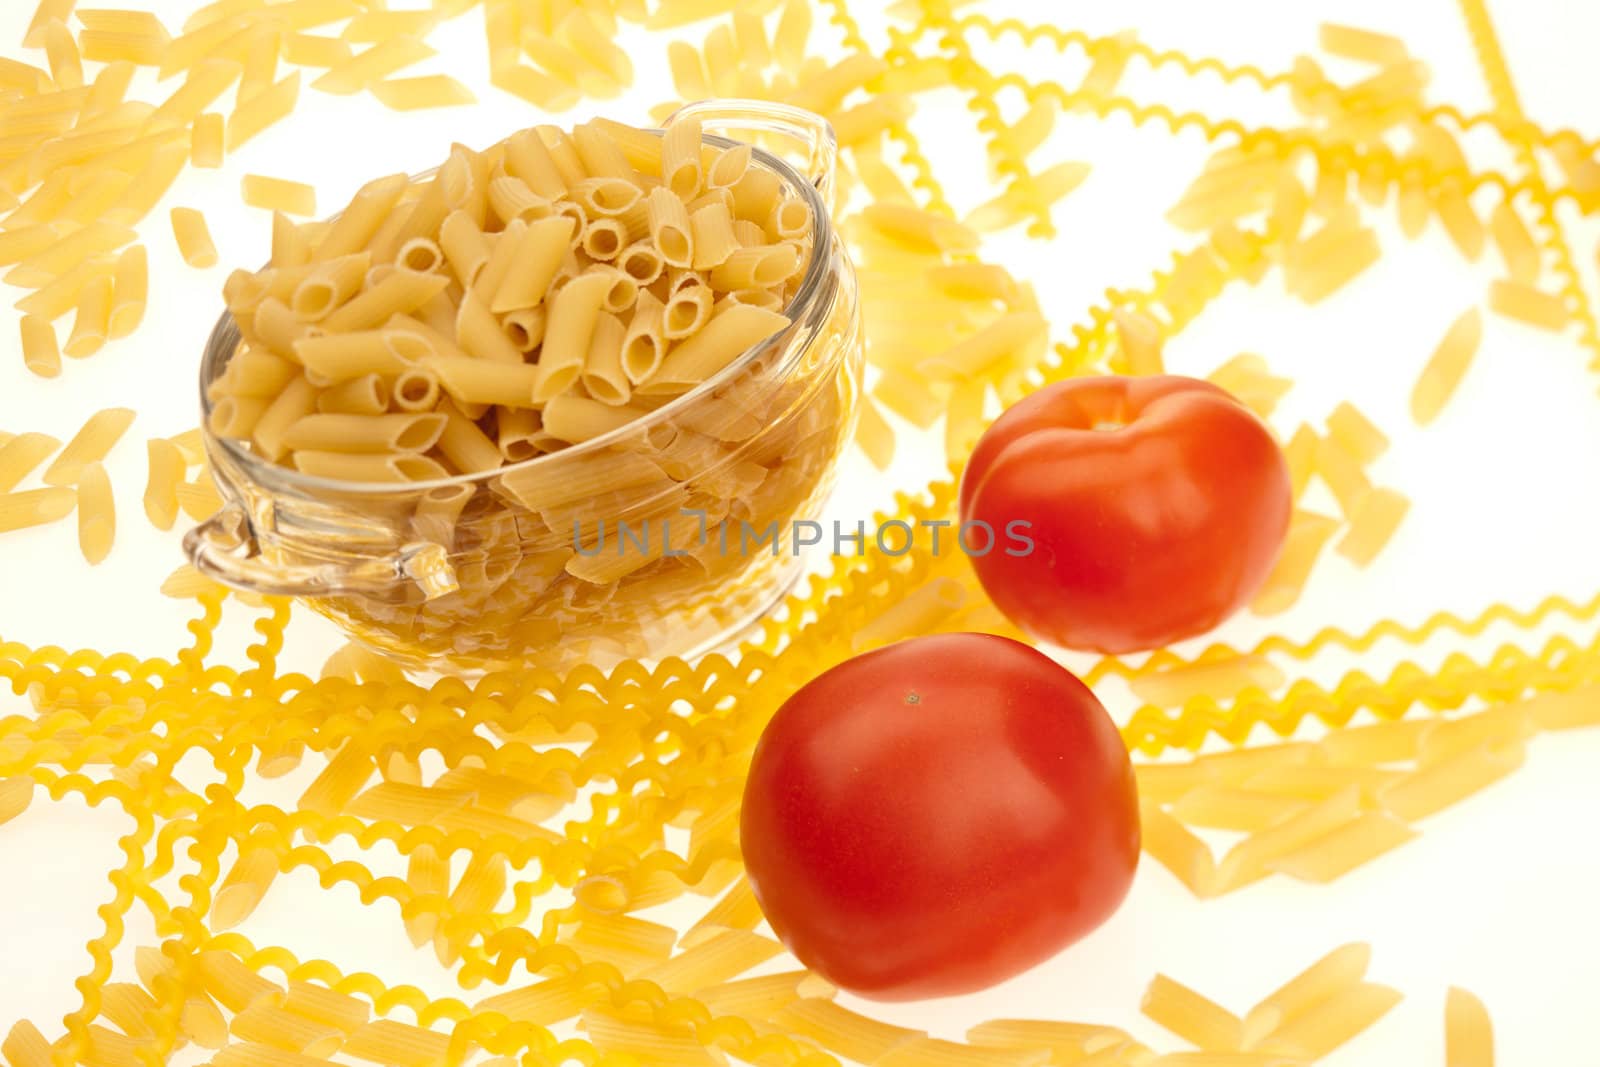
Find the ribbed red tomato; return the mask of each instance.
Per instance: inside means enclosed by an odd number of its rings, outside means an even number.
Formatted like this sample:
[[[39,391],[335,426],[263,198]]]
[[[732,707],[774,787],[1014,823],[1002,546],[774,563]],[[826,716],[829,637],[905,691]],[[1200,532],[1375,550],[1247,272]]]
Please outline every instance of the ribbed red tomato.
[[[1028,645],[988,634],[950,634],[913,639],[856,657],[824,673],[797,691],[772,718],[755,752],[744,796],[740,838],[751,886],[776,933],[804,964],[845,989],[882,1000],[961,994],[989,986],[1046,959],[1101,924],[1123,900],[1139,859],[1140,841],[1135,784],[1126,748],[1100,702],[1075,676]]]
[[[1282,452],[1264,423],[1229,394],[1206,382],[1174,375],[1140,378],[1104,377],[1071,380],[1040,390],[1004,412],[980,440],[964,473],[960,494],[961,520],[1024,532],[1031,549],[1016,536],[971,562],[997,608],[1031,635],[1066,647],[1116,653],[1159,647],[1210,630],[1247,603],[1272,570],[1286,534],[1293,500],[1290,479]]]

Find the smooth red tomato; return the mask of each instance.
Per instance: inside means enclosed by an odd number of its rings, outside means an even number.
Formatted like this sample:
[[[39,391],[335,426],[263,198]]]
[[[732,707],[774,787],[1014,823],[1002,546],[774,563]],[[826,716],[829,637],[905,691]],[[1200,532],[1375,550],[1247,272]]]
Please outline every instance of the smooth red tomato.
[[[1101,377],[1066,381],[1039,391],[1004,412],[981,439],[961,480],[960,511],[962,522],[984,522],[998,534],[993,551],[971,558],[978,577],[998,608],[1026,632],[1065,647],[1116,653],[1159,647],[1212,629],[1246,603],[1268,577],[1286,536],[1293,501],[1289,473],[1281,450],[1263,422],[1228,393],[1204,381],[1174,375],[1141,378]],[[1004,537],[1009,524],[1026,522],[1018,537]]]
[[[1116,909],[1131,883],[1140,849],[1136,788],[1125,744],[1099,701],[1076,677],[1028,645],[988,634],[949,634],[914,639],[861,655],[824,673],[793,694],[770,722],[754,754],[742,805],[741,842],[751,886],[775,932],[802,962],[842,988],[882,1000],[956,994],[981,989],[1027,969],[1094,929]]]

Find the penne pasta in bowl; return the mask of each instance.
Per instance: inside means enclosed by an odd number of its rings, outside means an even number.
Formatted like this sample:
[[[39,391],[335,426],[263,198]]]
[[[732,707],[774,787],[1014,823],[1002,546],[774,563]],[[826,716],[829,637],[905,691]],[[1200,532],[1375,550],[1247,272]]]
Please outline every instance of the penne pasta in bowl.
[[[419,669],[475,671],[688,654],[746,626],[784,595],[800,563],[790,532],[819,513],[856,417],[862,354],[855,278],[829,216],[834,161],[832,129],[807,111],[756,101],[708,101],[683,108],[662,131],[597,120],[565,132],[549,126],[522,131],[479,154],[458,146],[435,173],[375,179],[333,220],[303,225],[275,219],[272,260],[262,271],[234,273],[201,369],[206,452],[226,506],[184,540],[196,568],[235,588],[300,597],[361,640]],[[749,130],[797,161],[708,130]]]

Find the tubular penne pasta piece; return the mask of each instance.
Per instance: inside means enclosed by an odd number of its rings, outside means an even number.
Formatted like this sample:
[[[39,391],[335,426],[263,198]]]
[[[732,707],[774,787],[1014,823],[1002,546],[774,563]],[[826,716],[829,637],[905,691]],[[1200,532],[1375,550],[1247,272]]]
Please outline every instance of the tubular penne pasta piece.
[[[271,461],[278,462],[289,450],[282,439],[290,425],[314,411],[317,388],[303,375],[294,380],[261,411],[250,432],[250,439],[257,451]]]
[[[923,360],[922,367],[933,377],[946,380],[974,377],[1003,360],[1010,358],[1046,333],[1047,325],[1042,317],[1035,311],[1019,311],[1009,313],[943,352]]]
[[[1124,1031],[1111,1027],[1092,1024],[1024,1019],[997,1019],[978,1024],[967,1032],[967,1041],[973,1045],[993,1048],[1048,1049],[1056,1056],[1074,1063],[1094,1053],[1125,1045],[1130,1039]]]
[[[601,1052],[628,1056],[667,1067],[715,1067],[719,1062],[694,1035],[694,1031],[686,1025],[669,1028],[640,1021],[596,1007],[586,1007],[582,1012],[583,1027],[588,1037]]]
[[[1484,745],[1495,747],[1527,740],[1537,731],[1537,726],[1522,703],[1513,703],[1453,719],[1430,722],[1420,736],[1419,762],[1425,766],[1445,761]]]
[[[1445,1011],[1446,1057],[1447,1067],[1494,1067],[1495,1060],[1493,1027],[1489,1014],[1481,999],[1467,990],[1453,986],[1447,992]]]
[[[235,152],[246,143],[265,130],[288,116],[298,102],[301,80],[300,72],[296,71],[280,81],[241,100],[227,121],[226,150],[230,153]]]
[[[300,282],[293,287],[288,304],[297,317],[305,321],[318,322],[330,316],[361,290],[371,265],[370,254],[362,252],[310,265],[310,270]]]
[[[495,215],[505,224],[516,220],[528,222],[550,217],[554,209],[552,200],[538,195],[522,179],[507,176],[496,178],[490,182],[488,193],[489,204]]]
[[[154,1037],[154,1032],[145,1021],[145,1015],[159,1011],[159,1007],[155,999],[137,984],[125,982],[115,982],[104,985],[101,991],[101,1014],[126,1035],[135,1039],[148,1040]]]
[[[761,342],[786,329],[792,321],[784,315],[741,304],[731,304],[712,317],[703,329],[677,346],[670,352],[652,377],[640,385],[637,391],[643,395],[675,395],[705,381],[732,364]]]
[[[340,481],[371,483],[392,483],[439,480],[448,477],[448,471],[438,462],[416,453],[374,454],[306,450],[293,453],[293,461],[297,469],[311,476]]]
[[[445,1062],[450,1042],[449,1035],[392,1020],[384,1019],[367,1023],[349,1034],[340,1051],[356,1059],[397,1067],[436,1067]]]
[[[502,325],[511,344],[523,353],[531,353],[542,344],[548,324],[548,313],[544,307],[514,311],[505,315],[502,321]]]
[[[862,218],[874,231],[910,249],[933,253],[946,252],[964,253],[976,251],[979,243],[977,234],[959,223],[917,208],[896,204],[874,204],[862,211]]]
[[[513,135],[507,140],[505,161],[508,174],[523,181],[535,194],[547,200],[555,200],[567,193],[567,182],[550,149],[537,129],[525,129]]]
[[[1371,464],[1387,450],[1389,443],[1388,438],[1357,409],[1347,402],[1341,402],[1327,418],[1328,437],[1363,466]]]
[[[585,8],[580,7],[571,11],[556,28],[556,36],[586,62],[604,73],[614,84],[625,87],[633,83],[633,65],[627,54],[596,26]]]
[[[56,241],[42,251],[24,260],[5,276],[7,281],[20,286],[43,285],[69,270],[99,254],[116,251],[136,239],[136,233],[129,228],[102,222],[95,222]]]
[[[58,521],[70,513],[76,505],[77,497],[71,488],[50,488],[0,494],[0,534]]]
[[[226,129],[221,116],[215,112],[207,112],[196,119],[189,133],[189,162],[206,170],[215,170],[221,166],[226,138]]]
[[[24,315],[20,322],[21,347],[24,366],[35,375],[45,378],[56,378],[61,372],[61,353],[54,327],[48,320],[32,315]]]
[[[422,274],[438,273],[445,263],[443,251],[436,242],[426,237],[411,238],[399,247],[396,257],[396,266],[401,270]]]
[[[1129,680],[1129,684],[1138,698],[1148,704],[1163,707],[1179,707],[1195,696],[1209,694],[1216,696],[1235,695],[1248,688],[1257,688],[1266,692],[1274,691],[1286,681],[1285,673],[1261,656],[1238,656],[1144,674]]]
[[[175,523],[179,509],[176,490],[177,485],[186,479],[186,461],[177,447],[170,440],[155,438],[147,442],[148,476],[143,501],[146,514],[153,525],[162,530],[170,530]]]
[[[637,187],[637,175],[625,157],[612,134],[599,122],[590,122],[575,127],[571,134],[569,143],[582,167],[584,174],[591,178],[623,178]],[[577,183],[569,180],[569,186]]]
[[[453,273],[463,287],[471,288],[489,261],[492,249],[479,226],[466,211],[456,210],[446,217],[440,229],[438,242]]]
[[[1375,1023],[1403,999],[1398,992],[1385,986],[1363,982],[1327,998],[1279,1026],[1257,1046],[1262,1051],[1275,1052],[1310,1060],[1321,1059]]]
[[[313,1060],[324,1059],[338,1051],[344,1036],[336,1029],[287,1011],[273,1004],[260,1002],[237,1014],[231,1022],[230,1029],[235,1039],[302,1055]]]
[[[1179,799],[1173,808],[1173,814],[1187,825],[1244,832],[1263,830],[1305,809],[1308,804],[1297,798],[1214,783],[1198,785]]]
[[[210,517],[221,507],[221,499],[209,474],[203,473],[194,481],[182,483],[176,488],[180,507],[188,517],[199,523]]]
[[[392,391],[392,399],[395,406],[404,412],[423,413],[432,412],[440,399],[441,389],[437,376],[430,369],[419,367],[409,367],[396,377]]]
[[[61,21],[52,19],[44,24],[41,29],[42,44],[45,50],[52,79],[57,87],[66,89],[79,88],[85,83],[78,46],[71,32]]]
[[[1241,1020],[1230,1012],[1191,989],[1159,973],[1149,985],[1141,1002],[1141,1011],[1158,1024],[1187,1041],[1202,1048],[1223,1051],[1239,1050],[1243,1040]]]
[[[410,314],[447,289],[450,280],[442,275],[398,270],[354,296],[320,320],[321,327],[330,333],[369,330],[389,321],[396,315]]]
[[[1489,307],[1498,314],[1542,329],[1557,331],[1564,329],[1569,320],[1570,314],[1564,297],[1550,294],[1516,281],[1497,280],[1490,286]]]
[[[765,234],[775,240],[800,241],[809,238],[814,221],[810,206],[803,201],[794,199],[784,199],[774,204],[770,215],[765,224]]]
[[[852,649],[860,650],[938,629],[965,604],[966,594],[960,583],[951,578],[937,578],[922,585],[866,623],[851,637]]]
[[[471,105],[477,102],[476,96],[463,84],[449,75],[437,74],[410,78],[379,81],[367,86],[376,98],[391,110],[404,111]]]
[[[568,250],[575,228],[571,218],[554,217],[531,222],[517,243],[510,267],[492,295],[490,309],[496,314],[538,307],[544,302],[545,296]]]
[[[646,380],[657,371],[664,356],[666,345],[663,334],[664,306],[649,290],[641,290],[623,338],[621,353],[622,369],[629,383],[634,386]]]
[[[1600,724],[1600,686],[1588,685],[1569,692],[1550,692],[1542,693],[1523,702],[1527,715],[1540,730],[1565,730]]]
[[[370,1004],[356,997],[304,981],[291,980],[281,1006],[287,1012],[347,1034],[366,1024],[370,1018],[372,1008]]]
[[[1274,568],[1251,604],[1253,612],[1264,616],[1280,613],[1293,605],[1298,598],[1322,550],[1340,523],[1331,517],[1296,509],[1284,547]]]
[[[241,439],[248,439],[268,406],[267,399],[230,396],[223,396],[216,403],[207,422],[214,433],[223,436]],[[181,492],[181,485],[177,491]]]
[[[418,63],[435,55],[437,51],[414,37],[407,35],[398,35],[384,39],[345,62],[331,68],[313,82],[312,87],[325,92],[348,95],[360,92],[401,69]]]
[[[543,1026],[573,1018],[601,998],[583,983],[565,977],[545,980],[523,988],[489,997],[479,1002],[474,1009],[477,1013],[497,1012],[514,1021]]]
[[[667,128],[661,142],[661,175],[666,188],[681,199],[688,200],[698,194],[705,177],[702,167],[703,131],[698,120],[689,119],[677,121]]]
[[[449,863],[431,846],[422,843],[413,850],[408,860],[406,882],[418,897],[437,896],[442,898],[447,896],[449,888]],[[416,948],[431,942],[437,929],[438,915],[432,911],[417,911],[404,917],[407,935]],[[495,463],[500,461],[497,453]]]
[[[539,378],[540,367],[521,363],[509,364],[458,356],[427,356],[421,364],[435,372],[444,391],[458,404],[485,404],[516,408],[534,407],[534,388]]]
[[[664,188],[651,189],[648,196],[649,226],[652,241],[666,263],[676,267],[691,267],[693,258],[692,226],[687,210],[681,200]]]
[[[1368,566],[1390,540],[1409,510],[1409,500],[1393,490],[1378,487],[1363,495],[1350,517],[1350,525],[1336,547],[1337,551],[1358,566]]]
[[[297,32],[285,35],[282,44],[283,59],[292,65],[325,68],[331,68],[348,62],[353,54],[348,42],[342,39]]]
[[[311,216],[316,214],[315,189],[302,183],[257,175],[246,175],[241,182],[244,202],[250,206],[282,213],[286,215]]]
[[[197,959],[200,978],[205,991],[224,1007],[235,1013],[242,1012],[265,999],[282,993],[282,989],[247,966],[236,956],[222,950],[208,950],[198,954]]]
[[[666,268],[665,262],[660,254],[648,240],[642,240],[625,247],[615,260],[618,267],[642,287],[650,285],[661,277]]]
[[[116,262],[113,274],[112,302],[108,322],[108,335],[112,340],[130,336],[143,320],[148,298],[148,257],[144,245],[133,245],[123,251]]]
[[[1309,843],[1297,850],[1280,856],[1269,862],[1270,869],[1301,881],[1323,884],[1333,881],[1359,866],[1415,838],[1417,833],[1399,821],[1382,813],[1366,812],[1351,822]]]
[[[62,450],[43,476],[44,484],[51,486],[70,486],[76,484],[85,467],[103,460],[132,423],[136,413],[126,408],[107,408],[92,415]]]
[[[551,300],[547,329],[538,365],[532,395],[533,402],[545,402],[569,388],[579,378],[602,307],[613,284],[613,276],[595,273],[582,275],[563,286]]]
[[[695,996],[715,1015],[729,1014],[747,1017],[766,1017],[803,997],[826,999],[834,995],[834,989],[823,980],[805,971],[788,971],[754,978],[748,978],[709,987],[696,991]]]
[[[545,509],[611,492],[658,484],[664,487],[670,482],[661,466],[646,456],[633,452],[601,453],[572,458],[561,472],[555,473],[537,464],[507,472],[500,481],[505,490],[531,510]]]
[[[662,335],[667,340],[681,340],[697,334],[710,319],[714,307],[710,290],[703,286],[696,286],[673,293],[663,311]]]
[[[615,259],[621,252],[628,239],[628,229],[618,220],[609,218],[601,218],[589,222],[582,231],[580,246],[584,253],[594,260],[608,262]]]
[[[60,441],[46,434],[31,432],[25,432],[7,440],[0,447],[0,493],[9,492],[60,446]]]
[[[623,367],[623,347],[627,330],[618,316],[603,311],[596,323],[580,377],[580,382],[589,395],[601,403],[614,406],[626,404],[632,387]],[[565,436],[558,431],[550,429],[559,436]]]
[[[368,416],[341,414],[308,414],[287,426],[282,441],[290,450],[339,451],[369,453],[426,452],[436,444],[445,427],[446,416],[435,414],[404,414]]]
[[[283,269],[300,268],[311,261],[311,245],[305,228],[298,226],[284,212],[274,212],[272,228],[271,256],[270,265],[274,268]]]
[[[1346,824],[1358,816],[1360,801],[1360,789],[1352,786],[1263,830],[1253,833],[1224,856],[1218,871],[1218,890],[1230,891],[1265,877],[1271,862]]]
[[[925,1032],[891,1025],[863,1016],[829,1000],[801,998],[786,1006],[773,1016],[773,1021],[790,1032],[813,1041],[832,1052],[858,1062],[873,1063],[896,1047],[910,1040],[928,1037]]]
[[[595,438],[621,428],[645,414],[642,410],[605,404],[598,401],[569,394],[561,394],[551,399],[541,411],[544,431],[568,443],[577,443]]]
[[[724,260],[710,271],[710,280],[713,287],[722,291],[772,287],[796,274],[800,268],[800,253],[793,244],[784,244],[729,248]],[[726,237],[732,238],[731,225]]]
[[[863,403],[854,435],[855,442],[878,470],[887,470],[892,463],[895,452],[895,438],[893,429],[887,422],[874,403],[868,401]]]
[[[211,920],[216,929],[229,929],[244,921],[255,910],[275,879],[278,872],[277,856],[270,847],[255,847],[247,846],[222,882],[213,900]],[[262,1040],[270,1044],[279,1044],[258,1034],[243,1033],[235,1020],[234,1034],[246,1040]],[[303,1046],[294,1051],[305,1051]]]
[[[293,342],[293,350],[298,361],[305,366],[307,376],[315,377],[319,386],[332,386],[371,374],[394,376],[404,370],[412,359],[424,357],[430,350],[428,342],[418,334],[387,328],[382,330],[324,336],[305,336]]]
[[[1370,964],[1371,950],[1367,943],[1354,942],[1335,949],[1257,1003],[1246,1016],[1245,1029],[1264,1037],[1281,1026],[1291,1023],[1330,1000],[1360,985]]]
[[[392,214],[409,184],[409,179],[404,174],[394,174],[371,181],[361,187],[315,249],[315,258],[319,260],[333,260],[352,255],[366,249],[385,220]]]
[[[583,274],[603,277],[609,281],[602,304],[604,310],[615,314],[626,311],[633,306],[637,299],[638,285],[630,276],[608,264],[594,264],[584,270]]]
[[[1541,255],[1535,241],[1509,201],[1502,200],[1491,213],[1490,233],[1513,282],[1532,286],[1540,274]]]
[[[716,153],[705,173],[705,185],[712,190],[732,190],[749,173],[752,156],[752,148],[746,144],[739,144]]]
[[[565,192],[584,212],[585,218],[621,218],[634,209],[643,199],[643,194],[633,182],[623,178],[604,178],[598,176],[577,181]]]
[[[359,818],[396,821],[408,825],[423,825],[436,820],[447,813],[467,806],[472,799],[471,793],[396,782],[383,782],[367,790],[355,798],[345,809],[346,813]]]
[[[171,212],[171,224],[180,254],[188,265],[197,268],[208,268],[216,265],[219,257],[208,226],[204,217],[199,211],[190,208],[174,207]]]
[[[1464,313],[1453,323],[1439,343],[1412,391],[1410,405],[1413,418],[1421,425],[1427,425],[1435,419],[1458,387],[1479,347],[1482,329],[1481,314],[1474,308]]]
[[[1500,746],[1472,749],[1452,758],[1422,767],[1379,792],[1379,802],[1388,812],[1407,822],[1413,822],[1452,805],[1508,775],[1522,764],[1524,753],[1523,744],[1519,741]]]
[[[640,977],[654,982],[670,993],[688,994],[708,986],[729,981],[783,952],[783,947],[773,940],[742,929],[724,929],[663,963],[644,971]]]
[[[1361,789],[1362,802],[1365,807],[1376,808],[1378,791],[1400,777],[1402,772],[1372,767],[1328,766],[1301,764],[1268,768],[1244,780],[1243,787],[1259,792],[1267,792],[1308,801],[1321,801],[1354,784]]]

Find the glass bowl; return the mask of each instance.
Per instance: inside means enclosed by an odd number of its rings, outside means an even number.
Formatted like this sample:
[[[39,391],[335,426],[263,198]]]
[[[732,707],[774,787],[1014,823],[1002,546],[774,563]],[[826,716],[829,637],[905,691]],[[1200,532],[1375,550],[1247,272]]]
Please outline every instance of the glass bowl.
[[[832,130],[822,118],[781,104],[733,100],[700,102],[682,109],[711,129],[753,131],[768,146],[792,148],[796,165],[756,147],[753,163],[776,172],[787,192],[809,202],[814,220],[812,261],[787,311],[793,325],[749,350],[713,378],[636,421],[590,441],[487,472],[403,485],[338,481],[315,477],[266,461],[240,442],[211,434],[207,387],[221,374],[240,338],[231,316],[224,313],[208,342],[200,372],[205,446],[225,506],[185,537],[185,549],[200,572],[237,589],[297,597],[342,626],[351,636],[413,668],[452,672],[612,663],[623,657],[654,659],[712,647],[750,624],[782,598],[802,567],[795,531],[820,512],[854,425],[861,387],[862,345],[856,277],[831,220],[836,150]]]

